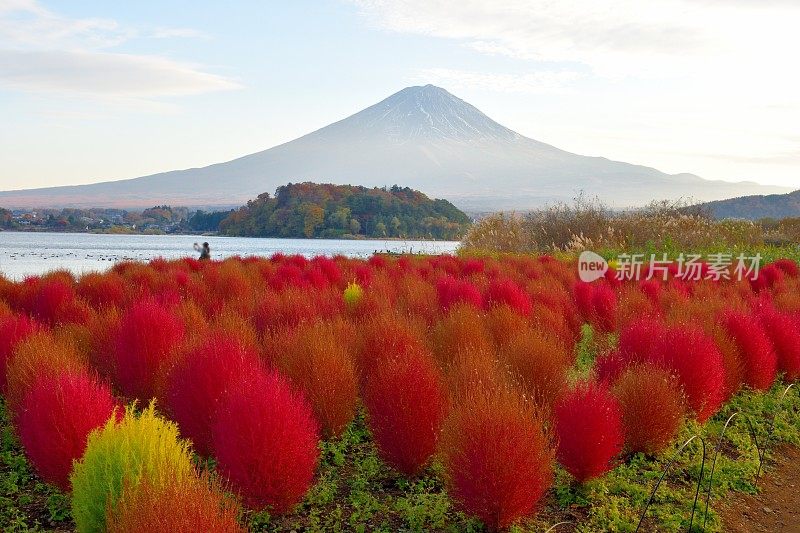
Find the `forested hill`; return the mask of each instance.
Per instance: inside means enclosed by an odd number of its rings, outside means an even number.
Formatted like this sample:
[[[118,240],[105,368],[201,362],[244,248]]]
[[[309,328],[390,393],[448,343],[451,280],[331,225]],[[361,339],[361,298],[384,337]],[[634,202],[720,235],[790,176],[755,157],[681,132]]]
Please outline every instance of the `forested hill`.
[[[232,213],[220,223],[220,233],[233,236],[248,236],[302,238],[368,237],[373,238],[415,238],[455,240],[462,236],[470,222],[469,217],[446,200],[428,198],[425,194],[406,187],[368,188],[361,186],[306,183],[284,185],[278,188],[274,197],[265,192]]]
[[[778,195],[766,195],[748,196],[706,203],[705,205],[716,218],[737,218],[754,220],[768,218],[778,219],[800,217],[800,190],[788,194]]]

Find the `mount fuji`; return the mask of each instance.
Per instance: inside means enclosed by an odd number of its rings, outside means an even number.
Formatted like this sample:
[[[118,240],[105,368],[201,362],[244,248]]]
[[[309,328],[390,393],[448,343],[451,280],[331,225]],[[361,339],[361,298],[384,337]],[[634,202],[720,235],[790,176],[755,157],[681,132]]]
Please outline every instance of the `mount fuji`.
[[[238,159],[201,168],[171,171],[143,177],[95,184],[0,192],[0,207],[115,207],[134,208],[165,204],[203,207],[240,205],[263,192],[272,192],[283,183],[309,181],[370,186],[399,185],[418,189],[432,197],[446,198],[460,208],[472,211],[533,208],[554,201],[569,200],[581,191],[616,207],[641,205],[651,200],[684,197],[705,201],[749,195],[788,192],[785,188],[764,186],[749,182],[734,183],[706,180],[691,174],[668,175],[653,168],[571,153],[521,135],[495,122],[473,106],[437,86],[429,85],[408,87],[351,116],[289,142]]]

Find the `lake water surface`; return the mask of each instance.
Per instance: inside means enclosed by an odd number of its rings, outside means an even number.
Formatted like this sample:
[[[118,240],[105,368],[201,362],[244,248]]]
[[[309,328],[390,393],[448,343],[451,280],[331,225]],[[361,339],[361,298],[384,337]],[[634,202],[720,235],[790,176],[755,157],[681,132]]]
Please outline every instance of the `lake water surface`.
[[[275,253],[330,256],[339,254],[352,257],[367,257],[377,252],[442,254],[455,252],[459,242],[439,241],[342,240],[252,238],[234,237],[208,237],[192,235],[120,235],[98,234],[11,232],[0,232],[0,274],[10,279],[18,280],[30,275],[39,275],[52,270],[65,269],[77,274],[111,268],[115,262],[126,260],[146,261],[158,257],[169,259],[199,256],[192,247],[195,242],[209,241],[213,258],[220,259],[232,256],[270,256]]]

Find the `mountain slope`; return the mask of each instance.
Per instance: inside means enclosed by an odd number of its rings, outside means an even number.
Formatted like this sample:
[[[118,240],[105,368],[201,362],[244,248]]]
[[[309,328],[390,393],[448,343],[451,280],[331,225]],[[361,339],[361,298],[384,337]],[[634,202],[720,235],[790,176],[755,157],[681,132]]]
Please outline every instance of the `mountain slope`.
[[[635,205],[656,199],[692,196],[700,200],[712,200],[748,194],[781,192],[785,190],[744,183],[711,182],[689,174],[667,175],[652,168],[573,154],[521,135],[495,122],[472,106],[438,86],[408,87],[384,100],[349,117],[287,143],[230,161],[201,168],[167,172],[140,178],[96,184],[0,193],[0,206],[144,206],[163,204],[202,206],[240,204],[262,192],[271,192],[286,182],[318,181],[375,186],[398,184],[420,190],[431,197],[446,198],[462,209],[484,210],[534,207],[551,201],[569,199],[582,190],[617,206]]]
[[[791,217],[800,217],[800,189],[789,194],[775,195],[760,195],[740,197],[727,200],[709,202],[705,205],[715,218],[731,218],[755,220],[765,218],[773,218],[777,219]]]

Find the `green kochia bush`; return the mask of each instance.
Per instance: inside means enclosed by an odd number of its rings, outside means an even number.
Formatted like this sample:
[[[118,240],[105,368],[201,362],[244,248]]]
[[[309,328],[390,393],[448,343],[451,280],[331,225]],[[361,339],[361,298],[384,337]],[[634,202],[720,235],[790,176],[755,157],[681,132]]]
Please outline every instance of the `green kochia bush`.
[[[78,532],[106,531],[106,508],[113,508],[119,500],[124,487],[135,488],[144,475],[153,484],[181,483],[189,481],[194,474],[188,442],[178,439],[178,426],[156,415],[153,402],[138,416],[130,406],[119,424],[113,418],[101,429],[90,434],[84,455],[80,462],[75,463],[71,479],[72,489],[72,510]]]

